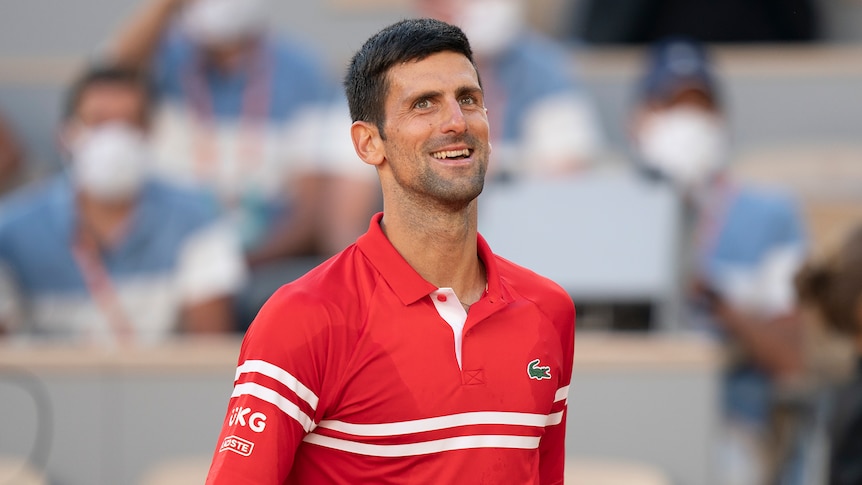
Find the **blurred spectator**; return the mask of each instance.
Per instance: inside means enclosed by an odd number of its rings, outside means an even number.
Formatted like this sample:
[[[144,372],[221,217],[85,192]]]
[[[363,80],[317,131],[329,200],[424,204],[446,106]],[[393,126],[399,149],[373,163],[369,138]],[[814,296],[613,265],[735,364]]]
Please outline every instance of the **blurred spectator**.
[[[526,0],[415,0],[421,15],[435,18],[460,26],[468,36],[481,75],[491,130],[492,150],[490,172],[499,176],[533,176],[550,177],[576,172],[594,162],[602,146],[603,132],[589,96],[574,77],[574,57],[564,47],[533,31],[524,23]]]
[[[591,43],[637,43],[654,42],[669,36],[680,35],[692,37],[704,42],[757,42],[808,41],[814,39],[818,32],[816,4],[813,0],[588,0],[576,10],[576,24],[572,29],[574,38]]]
[[[8,122],[0,115],[0,193],[5,193],[19,185],[22,179],[24,159],[22,147]]]
[[[267,0],[149,0],[122,30],[111,54],[118,62],[152,69],[161,103],[154,127],[157,171],[173,180],[201,184],[213,190],[241,237],[252,271],[250,285],[239,302],[242,325],[249,323],[259,306],[273,291],[353,241],[364,229],[379,200],[376,174],[356,157],[348,135],[350,123],[346,102],[336,97],[339,90],[310,49],[298,42],[270,35],[267,29]]]
[[[0,217],[0,327],[23,333],[81,341],[159,342],[177,331],[191,333],[223,332],[233,328],[231,297],[242,284],[245,269],[238,243],[224,224],[218,222],[211,199],[155,181],[148,176],[147,131],[150,125],[151,93],[147,78],[132,70],[102,66],[86,72],[70,90],[61,135],[68,158],[68,169],[62,174],[7,198]]]
[[[838,393],[829,428],[830,444],[828,485],[857,485],[862,483],[862,225],[851,234],[841,249],[830,260],[817,264],[810,264],[803,269],[797,278],[797,284],[801,300],[811,305],[817,310],[826,326],[852,340],[857,354],[857,362],[854,376]]]
[[[804,258],[806,244],[802,222],[793,199],[785,194],[740,185],[729,177],[730,142],[717,81],[704,46],[684,38],[671,38],[653,45],[639,89],[639,101],[632,116],[632,134],[638,165],[647,175],[673,184],[684,199],[685,214],[682,268],[687,296],[685,323],[720,338],[733,351],[724,386],[727,433],[719,469],[726,475],[717,483],[759,484],[765,475],[764,462],[757,460],[764,450],[761,445],[766,436],[774,383],[797,376],[802,366],[801,336],[792,279]]]

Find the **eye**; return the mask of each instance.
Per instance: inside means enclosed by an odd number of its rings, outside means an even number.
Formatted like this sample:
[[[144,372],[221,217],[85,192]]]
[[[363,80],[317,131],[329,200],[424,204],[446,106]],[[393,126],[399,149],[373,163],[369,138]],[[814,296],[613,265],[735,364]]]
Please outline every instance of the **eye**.
[[[431,105],[429,100],[427,99],[421,99],[414,103],[414,108],[422,109],[426,109],[430,107]]]
[[[477,99],[473,96],[465,96],[460,99],[460,103],[463,105],[473,105],[477,104]]]

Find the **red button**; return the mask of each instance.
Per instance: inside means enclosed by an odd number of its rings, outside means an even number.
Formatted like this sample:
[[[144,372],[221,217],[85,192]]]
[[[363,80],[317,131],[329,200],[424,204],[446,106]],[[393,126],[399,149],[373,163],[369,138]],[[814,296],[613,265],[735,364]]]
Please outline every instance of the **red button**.
[[[442,294],[438,294],[437,296],[437,300],[441,302],[446,302],[447,300],[447,299],[446,295]]]

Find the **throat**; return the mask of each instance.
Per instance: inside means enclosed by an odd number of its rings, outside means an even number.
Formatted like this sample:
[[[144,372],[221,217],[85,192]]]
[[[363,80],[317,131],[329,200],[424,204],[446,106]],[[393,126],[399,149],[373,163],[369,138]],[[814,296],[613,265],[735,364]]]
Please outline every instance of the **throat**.
[[[112,204],[105,204],[82,196],[79,200],[79,210],[78,233],[82,242],[91,247],[106,249],[114,247],[118,244],[126,233],[131,219],[133,208],[133,202],[127,202]]]

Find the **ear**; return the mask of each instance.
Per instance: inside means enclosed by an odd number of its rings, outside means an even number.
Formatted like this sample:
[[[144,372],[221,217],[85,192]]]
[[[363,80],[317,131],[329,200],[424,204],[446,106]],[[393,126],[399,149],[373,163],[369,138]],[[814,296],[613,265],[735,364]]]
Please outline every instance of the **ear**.
[[[371,165],[378,166],[382,163],[385,158],[385,152],[382,139],[375,124],[363,121],[355,121],[351,127],[351,136],[356,153],[364,162]]]

